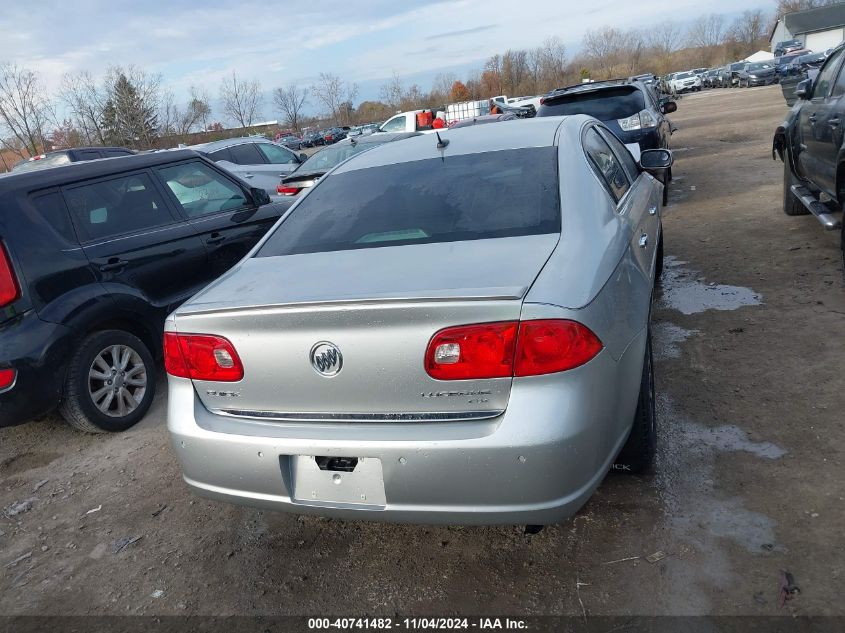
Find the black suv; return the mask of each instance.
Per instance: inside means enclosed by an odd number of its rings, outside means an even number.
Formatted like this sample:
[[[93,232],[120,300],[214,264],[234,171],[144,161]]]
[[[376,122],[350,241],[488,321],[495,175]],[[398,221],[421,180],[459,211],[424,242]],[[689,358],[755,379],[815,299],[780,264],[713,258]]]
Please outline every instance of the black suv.
[[[638,160],[640,151],[650,149],[668,149],[670,137],[674,129],[666,114],[676,111],[678,105],[673,101],[660,99],[654,89],[636,80],[612,80],[576,85],[555,90],[541,98],[537,117],[579,114],[587,114],[605,123],[619,140],[626,144]],[[664,205],[668,200],[668,183],[671,178],[671,173],[668,169],[664,184]]]
[[[20,161],[13,166],[10,171],[15,172],[33,170],[66,165],[70,163],[122,156],[135,155],[134,150],[118,147],[81,147],[69,149],[52,151]]]
[[[841,45],[832,51],[816,77],[803,80],[796,86],[795,95],[799,100],[789,112],[786,121],[776,129],[773,141],[773,158],[780,157],[784,165],[783,192],[783,210],[788,215],[799,215],[813,213],[826,230],[836,230],[844,226],[838,214],[845,204],[845,85],[845,45]],[[845,258],[845,229],[842,229],[843,258]]]
[[[191,150],[178,150],[79,163],[58,168],[0,176],[0,426],[15,424],[50,411],[58,405],[64,418],[73,426],[91,432],[125,430],[144,416],[154,396],[156,371],[154,359],[160,355],[164,319],[173,309],[240,260],[277,220],[285,208],[271,202],[264,189],[253,188]]]

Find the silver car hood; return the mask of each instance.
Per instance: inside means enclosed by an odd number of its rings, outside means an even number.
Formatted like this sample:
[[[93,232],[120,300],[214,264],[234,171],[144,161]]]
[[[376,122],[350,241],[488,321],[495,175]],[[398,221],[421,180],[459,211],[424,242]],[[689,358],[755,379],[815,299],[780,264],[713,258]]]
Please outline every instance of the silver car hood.
[[[425,299],[522,299],[559,241],[559,234],[540,235],[444,243],[409,245],[273,257],[248,258],[176,311],[176,316],[214,311],[238,310],[250,308],[322,303]]]

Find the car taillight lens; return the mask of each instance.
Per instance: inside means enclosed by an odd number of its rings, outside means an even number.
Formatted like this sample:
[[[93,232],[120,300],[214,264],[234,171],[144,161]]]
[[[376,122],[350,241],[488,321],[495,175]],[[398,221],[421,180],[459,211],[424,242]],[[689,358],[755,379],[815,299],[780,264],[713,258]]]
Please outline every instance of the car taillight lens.
[[[197,380],[223,382],[233,382],[241,380],[244,374],[242,363],[231,342],[222,337],[203,334],[184,334],[167,331],[164,336],[164,351],[165,369],[169,375]]]
[[[631,131],[641,129],[641,125],[640,114],[638,113],[623,119],[619,119],[618,122],[620,126],[623,131]]]
[[[588,362],[600,352],[603,346],[597,336],[587,327],[577,322],[569,320],[535,320],[520,322],[517,347],[514,363],[514,376],[530,376],[560,372],[575,368]]]
[[[4,245],[0,242],[0,307],[6,306],[19,298],[20,291],[16,277],[12,267],[10,259]]]
[[[9,369],[0,369],[0,391],[5,390],[9,388],[15,383],[16,377],[16,370],[8,368]]]
[[[281,184],[277,186],[277,191],[280,195],[284,195],[289,196],[297,195],[301,189],[301,188],[282,185]]]
[[[428,374],[437,380],[458,380],[532,376],[560,372],[581,366],[596,356],[603,348],[601,341],[589,328],[575,321],[554,319],[502,322],[452,327],[440,331],[430,340],[425,357],[425,367]]]
[[[437,332],[429,343],[425,359],[426,372],[437,380],[452,380],[508,377],[512,375],[512,369],[518,322],[497,322],[448,328]]]

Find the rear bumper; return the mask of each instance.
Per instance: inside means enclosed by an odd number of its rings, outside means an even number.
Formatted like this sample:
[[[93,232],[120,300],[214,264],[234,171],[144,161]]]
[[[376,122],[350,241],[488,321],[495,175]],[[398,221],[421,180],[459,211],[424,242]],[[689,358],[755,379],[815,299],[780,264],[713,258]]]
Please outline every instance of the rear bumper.
[[[189,486],[199,494],[224,501],[282,511],[355,519],[432,524],[554,524],[577,512],[605,476],[628,434],[636,403],[645,339],[641,334],[617,362],[606,350],[586,365],[562,374],[515,379],[507,411],[495,419],[471,422],[338,424],[265,422],[233,419],[213,414],[201,404],[189,380],[169,377],[168,424],[173,447]],[[342,503],[323,499],[298,483],[298,456],[348,456],[380,461],[382,485],[363,503]]]
[[[57,406],[60,400],[71,339],[69,330],[63,326],[40,320],[34,311],[30,311],[0,326],[0,367],[16,369],[17,375],[14,386],[0,394],[0,427],[19,424],[49,412]]]

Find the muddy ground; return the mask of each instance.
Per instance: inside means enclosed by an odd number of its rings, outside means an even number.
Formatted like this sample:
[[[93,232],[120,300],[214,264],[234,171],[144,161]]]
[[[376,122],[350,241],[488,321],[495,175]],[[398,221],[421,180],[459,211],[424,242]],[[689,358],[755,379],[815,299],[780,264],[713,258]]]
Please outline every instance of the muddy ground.
[[[845,438],[845,304],[838,236],[824,233],[813,217],[787,217],[781,213],[781,166],[770,159],[771,134],[786,112],[778,86],[769,88],[711,91],[683,98],[675,115],[676,178],[664,220],[667,260],[666,278],[654,316],[660,413],[659,454],[654,475],[642,477],[609,476],[586,507],[572,520],[529,537],[516,527],[425,527],[343,522],[263,512],[195,498],[184,487],[165,433],[163,381],[152,412],[142,424],[120,436],[86,436],[68,429],[55,415],[21,427],[0,429],[0,508],[32,498],[32,509],[0,520],[0,613],[7,614],[535,614],[843,614],[845,504],[842,473]],[[792,571],[801,592],[783,608],[777,606],[780,569]],[[667,556],[652,564],[643,558],[660,550]]]

